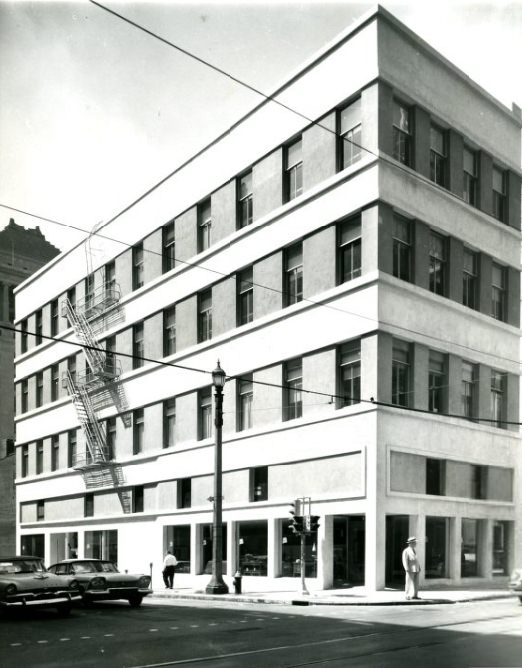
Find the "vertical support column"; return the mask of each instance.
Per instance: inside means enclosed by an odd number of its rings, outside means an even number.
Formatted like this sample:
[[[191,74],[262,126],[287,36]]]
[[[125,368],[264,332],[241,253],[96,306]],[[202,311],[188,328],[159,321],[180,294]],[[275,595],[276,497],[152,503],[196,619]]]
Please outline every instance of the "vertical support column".
[[[268,558],[267,567],[267,577],[272,578],[277,577],[280,560],[278,557],[278,551],[280,554],[279,524],[279,520],[276,518],[269,518],[267,522],[267,554]]]
[[[378,513],[379,504],[374,502],[370,505],[370,499],[376,499],[369,493],[368,498],[365,526],[365,588],[368,593],[383,589],[385,585],[385,537],[386,531],[384,513]]]
[[[333,515],[323,515],[319,521],[320,525],[317,534],[317,581],[319,589],[327,589],[333,586],[333,560],[334,555],[333,544],[333,529],[334,519]]]
[[[193,577],[200,572],[198,568],[198,564],[200,557],[201,549],[201,543],[198,539],[200,535],[198,531],[198,525],[194,523],[191,524],[190,539],[190,553],[191,557],[190,564],[190,575],[193,579]]]
[[[410,516],[410,528],[414,523],[415,529],[411,535],[415,535],[418,541],[415,549],[421,568],[421,572],[419,578],[420,584],[424,583],[425,579],[426,549],[426,517],[424,513],[420,513],[416,516]]]
[[[427,178],[430,178],[430,118],[426,111],[418,107],[414,107],[413,112],[414,119],[413,164],[414,169]]]
[[[227,524],[226,558],[227,567],[226,574],[231,577],[234,576],[238,567],[237,554],[237,539],[236,535],[237,527],[237,523],[228,519]]]
[[[410,398],[409,406],[421,409],[427,410],[429,405],[428,397],[429,377],[428,371],[429,363],[429,349],[425,346],[414,342],[413,347],[413,398]]]
[[[463,298],[463,273],[464,251],[464,246],[462,242],[454,237],[450,237],[448,241],[448,252],[449,260],[448,277],[449,288],[448,297],[452,300],[462,304]]]
[[[461,516],[450,518],[448,555],[449,561],[449,576],[453,584],[458,584],[461,579],[461,555],[462,533],[462,527]]]
[[[49,563],[51,559],[51,535],[47,530],[44,534],[44,547],[45,563]]]
[[[478,365],[479,370],[478,377],[478,409],[477,414],[484,418],[491,418],[491,369],[482,364]],[[485,422],[484,424],[491,426],[491,423]]]
[[[480,312],[486,315],[491,315],[492,278],[492,258],[482,252],[479,257],[479,308]]]
[[[518,230],[521,230],[521,200],[520,196],[521,190],[521,179],[514,171],[508,171],[506,176],[507,180],[508,215],[508,224]]]
[[[491,215],[492,211],[492,171],[493,165],[492,158],[487,154],[480,150],[478,158],[479,168],[479,190],[478,194],[479,208],[486,213]]]
[[[463,137],[452,129],[450,129],[448,133],[449,154],[448,158],[449,164],[449,180],[448,184],[449,190],[457,195],[457,196],[462,197],[463,193],[463,148],[464,146]]]
[[[507,316],[506,321],[510,324],[516,327],[520,327],[520,305],[521,297],[520,272],[513,267],[508,267],[507,272]]]
[[[378,224],[377,253],[378,269],[389,274],[393,274],[393,209],[388,205],[381,202],[378,207]],[[363,236],[363,261],[364,259],[364,245],[365,241]],[[363,235],[364,233],[364,226],[365,220],[363,216]],[[368,210],[373,212],[373,209]]]
[[[478,550],[479,567],[478,576],[486,578],[492,578],[493,562],[493,524],[492,520],[488,518],[479,521],[478,543],[479,541]]]
[[[79,532],[78,530],[78,557],[81,558],[85,558],[85,532],[80,530]]]
[[[462,414],[461,403],[460,405],[461,397],[462,367],[462,359],[452,354],[448,355],[447,370],[448,385],[447,392],[447,408],[449,413],[454,414]]]

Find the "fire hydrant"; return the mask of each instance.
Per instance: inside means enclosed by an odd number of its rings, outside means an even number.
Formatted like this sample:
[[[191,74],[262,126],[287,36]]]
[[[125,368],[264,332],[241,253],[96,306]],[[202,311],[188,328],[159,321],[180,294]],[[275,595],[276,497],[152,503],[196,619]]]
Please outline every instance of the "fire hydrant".
[[[242,592],[242,577],[240,572],[238,569],[235,574],[233,580],[234,590],[235,594],[241,594]]]

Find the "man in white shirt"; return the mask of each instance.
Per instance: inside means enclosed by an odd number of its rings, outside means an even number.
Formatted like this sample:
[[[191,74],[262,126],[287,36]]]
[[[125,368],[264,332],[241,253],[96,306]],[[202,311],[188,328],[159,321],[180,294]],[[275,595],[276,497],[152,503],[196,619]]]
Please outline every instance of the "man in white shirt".
[[[407,539],[407,547],[403,550],[402,557],[402,561],[405,572],[405,594],[407,600],[414,599],[419,599],[418,590],[419,575],[421,568],[415,549],[417,541],[415,536],[412,536]]]
[[[177,564],[177,560],[170,550],[166,554],[163,564],[163,578],[165,585],[166,589],[172,589],[173,586],[175,567]]]

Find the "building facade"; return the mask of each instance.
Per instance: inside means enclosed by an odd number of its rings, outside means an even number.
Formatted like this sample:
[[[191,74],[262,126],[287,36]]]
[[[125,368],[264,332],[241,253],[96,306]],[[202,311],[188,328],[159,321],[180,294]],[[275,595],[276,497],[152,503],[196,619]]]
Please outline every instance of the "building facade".
[[[378,589],[402,579],[401,552],[408,534],[418,536],[423,584],[465,584],[502,578],[522,555],[520,436],[519,432],[520,306],[520,115],[498,102],[386,11],[378,7],[308,61],[283,85],[267,98],[146,197],[106,226],[96,241],[96,257],[81,245],[58,257],[16,291],[18,327],[27,332],[16,339],[18,549],[41,553],[48,563],[73,555],[108,556],[130,571],[153,571],[153,586],[160,586],[162,555],[171,548],[179,559],[177,585],[203,586],[209,580],[214,455],[212,372],[218,358],[228,377],[224,390],[223,465],[223,519],[225,579],[241,567],[245,588],[289,589],[300,573],[299,542],[289,528],[289,502],[309,496],[320,526],[307,540],[306,571],[310,589],[350,583]],[[56,338],[38,343],[38,328]]]
[[[14,377],[15,337],[13,332],[0,328],[0,554],[14,554],[16,542],[15,503],[15,410],[13,381]],[[27,229],[16,224],[12,218],[9,223],[0,233],[0,325],[12,327],[15,317],[15,305],[14,288],[60,252],[46,240],[39,229]]]

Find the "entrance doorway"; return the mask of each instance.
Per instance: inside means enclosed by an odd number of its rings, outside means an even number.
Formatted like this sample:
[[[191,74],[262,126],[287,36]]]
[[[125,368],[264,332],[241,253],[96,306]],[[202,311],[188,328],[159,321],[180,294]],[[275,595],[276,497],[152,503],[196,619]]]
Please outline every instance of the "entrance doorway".
[[[348,516],[334,516],[334,582],[336,586],[348,585],[363,585],[365,580],[365,515],[353,515]]]
[[[403,586],[404,580],[404,570],[402,564],[402,553],[405,547],[409,529],[409,515],[388,515],[386,518],[386,549],[385,568],[386,586],[394,587]]]

